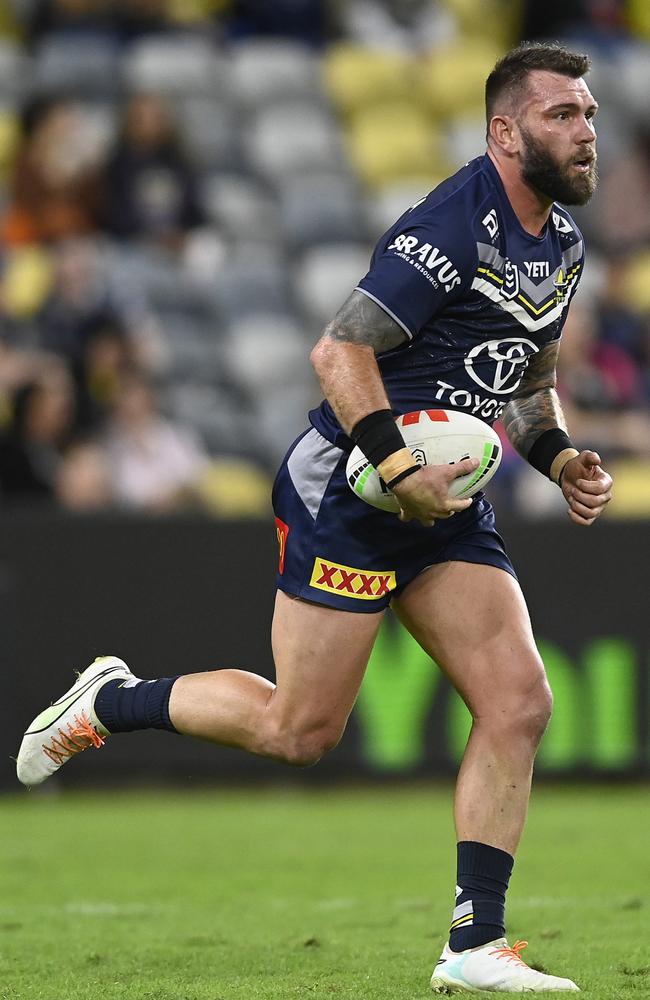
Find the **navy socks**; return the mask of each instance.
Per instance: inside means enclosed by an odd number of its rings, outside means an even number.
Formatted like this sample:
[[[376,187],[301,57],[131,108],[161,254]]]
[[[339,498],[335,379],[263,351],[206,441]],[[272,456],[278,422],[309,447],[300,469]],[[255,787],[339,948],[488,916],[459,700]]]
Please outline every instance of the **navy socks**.
[[[118,679],[110,680],[98,690],[94,704],[94,712],[110,734],[153,728],[177,732],[169,717],[169,701],[172,687],[177,677],[147,681],[136,679],[125,682]]]
[[[474,841],[462,841],[457,844],[457,888],[456,904],[452,917],[449,947],[456,952],[477,947],[505,935],[505,897],[515,858],[506,852],[494,847]]]

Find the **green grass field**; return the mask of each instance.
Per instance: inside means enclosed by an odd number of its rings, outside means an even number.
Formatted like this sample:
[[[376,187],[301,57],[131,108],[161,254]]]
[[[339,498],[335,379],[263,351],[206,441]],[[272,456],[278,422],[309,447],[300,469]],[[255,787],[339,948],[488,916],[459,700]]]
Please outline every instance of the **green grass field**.
[[[450,788],[393,787],[338,791],[256,790],[241,792],[20,795],[0,799],[0,997],[57,1000],[235,1000],[321,998],[427,998],[429,976],[445,938],[453,899],[454,842],[450,811]],[[650,831],[647,789],[620,787],[537,789],[510,892],[509,937],[530,940],[525,956],[532,965],[575,978],[592,1000],[641,1000],[650,997]]]

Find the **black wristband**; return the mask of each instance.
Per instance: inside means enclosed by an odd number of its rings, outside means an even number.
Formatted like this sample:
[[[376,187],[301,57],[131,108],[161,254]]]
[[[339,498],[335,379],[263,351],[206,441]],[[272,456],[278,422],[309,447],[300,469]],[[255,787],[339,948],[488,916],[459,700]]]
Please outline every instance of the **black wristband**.
[[[421,464],[415,463],[414,465],[406,469],[393,478],[390,482],[386,483],[386,486],[391,490],[405,479],[422,468]]]
[[[551,467],[554,460],[563,450],[575,448],[573,443],[565,432],[559,428],[553,428],[542,433],[534,442],[527,456],[527,461],[536,469],[549,478],[551,478]]]
[[[391,410],[384,409],[372,412],[358,422],[351,431],[350,436],[354,443],[359,447],[370,463],[376,469],[380,463],[390,455],[405,447],[405,443],[402,435],[396,424]]]

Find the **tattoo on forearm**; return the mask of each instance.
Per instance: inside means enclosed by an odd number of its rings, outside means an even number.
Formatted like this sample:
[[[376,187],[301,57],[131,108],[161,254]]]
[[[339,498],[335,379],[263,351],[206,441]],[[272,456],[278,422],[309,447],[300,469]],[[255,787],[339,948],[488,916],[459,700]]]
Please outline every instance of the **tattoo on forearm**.
[[[559,346],[558,342],[554,342],[536,354],[530,363],[522,380],[513,397],[505,407],[502,419],[507,436],[520,455],[526,458],[536,439],[547,430],[559,427],[566,431],[566,426],[559,399],[555,387],[555,368]]]
[[[376,354],[397,347],[407,339],[405,331],[378,306],[375,302],[359,291],[354,291],[325,330],[323,336],[337,340],[371,347]]]

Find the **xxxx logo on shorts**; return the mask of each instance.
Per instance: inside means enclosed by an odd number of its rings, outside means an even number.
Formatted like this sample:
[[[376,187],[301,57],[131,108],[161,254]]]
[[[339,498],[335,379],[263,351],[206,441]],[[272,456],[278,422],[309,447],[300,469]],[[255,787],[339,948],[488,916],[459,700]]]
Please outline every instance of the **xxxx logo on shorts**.
[[[278,573],[283,574],[285,566],[285,562],[287,538],[290,530],[288,525],[279,518],[275,516],[275,522],[279,551],[279,556]]]
[[[309,586],[322,590],[361,600],[375,600],[388,594],[396,588],[396,576],[394,571],[379,571],[373,572],[359,569],[331,562],[320,557],[316,557]]]

